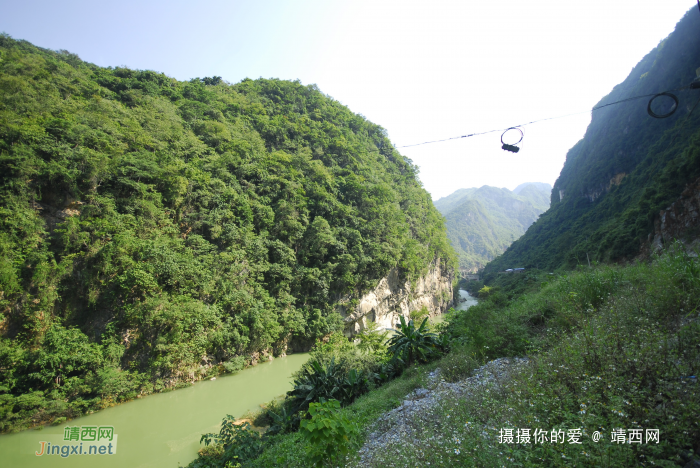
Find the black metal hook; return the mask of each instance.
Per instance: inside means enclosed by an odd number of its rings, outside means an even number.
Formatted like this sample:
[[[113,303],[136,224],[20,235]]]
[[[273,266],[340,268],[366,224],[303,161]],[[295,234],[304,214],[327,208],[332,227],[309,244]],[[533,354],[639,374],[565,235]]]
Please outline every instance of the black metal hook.
[[[504,150],[516,153],[521,149],[515,145],[519,144],[523,140],[524,135],[521,129],[517,127],[512,127],[505,130],[501,136],[502,148]],[[513,144],[508,144],[503,141],[504,134],[511,130],[516,130],[520,132],[520,139]]]
[[[661,119],[669,117],[675,113],[679,106],[679,100],[674,94],[665,92],[654,95],[649,101],[647,110],[649,115],[657,119]],[[659,114],[655,113],[652,109],[652,104],[654,100],[662,96],[668,96],[674,100],[674,104],[670,111],[665,114]]]

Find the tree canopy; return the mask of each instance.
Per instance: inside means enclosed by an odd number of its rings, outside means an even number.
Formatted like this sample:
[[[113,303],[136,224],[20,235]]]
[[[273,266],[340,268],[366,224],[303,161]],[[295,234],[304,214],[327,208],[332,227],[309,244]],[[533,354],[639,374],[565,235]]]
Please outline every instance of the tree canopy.
[[[32,390],[62,401],[94,397],[104,390],[100,384],[77,386],[68,398],[65,388],[71,378],[100,380],[119,375],[130,382],[124,395],[148,384],[151,390],[198,378],[218,363],[264,351],[280,352],[288,343],[309,342],[342,326],[334,307],[339,298],[362,294],[395,266],[406,279],[417,278],[438,261],[445,272],[455,266],[441,217],[417,179],[417,168],[393,148],[385,130],[320,92],[316,86],[274,79],[245,80],[233,85],[217,77],[179,81],[154,71],[99,67],[82,61],[73,53],[45,50],[3,34],[0,40],[0,393],[17,396]],[[72,363],[57,368],[53,360]]]

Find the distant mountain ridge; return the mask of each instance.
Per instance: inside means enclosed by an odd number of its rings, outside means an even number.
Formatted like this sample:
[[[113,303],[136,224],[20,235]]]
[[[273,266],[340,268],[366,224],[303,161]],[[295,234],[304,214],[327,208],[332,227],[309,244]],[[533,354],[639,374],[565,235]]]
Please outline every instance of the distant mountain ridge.
[[[517,186],[513,191],[513,193],[518,194],[527,187],[535,188],[541,191],[546,192],[551,191],[552,187],[549,183],[535,182],[527,182]]]
[[[565,164],[551,192],[551,206],[528,231],[503,254],[484,269],[487,276],[516,264],[543,269],[571,268],[589,261],[616,262],[634,259],[654,238],[662,235],[654,230],[664,220],[661,212],[677,201],[688,187],[696,187],[700,176],[700,110],[700,91],[687,86],[696,78],[700,60],[700,15],[694,6],[679,21],[674,31],[636,65],[625,80],[614,88],[595,107],[614,104],[593,112],[591,122],[584,137],[568,151]],[[648,114],[649,98],[629,99],[639,96],[649,96],[672,89],[678,100],[677,111],[668,118],[656,119]],[[684,228],[691,237],[698,235],[697,215],[689,216]],[[661,98],[654,105],[670,104],[672,99]]]
[[[521,184],[512,191],[517,195],[530,199],[537,208],[541,208],[544,211],[549,208],[552,187],[550,184],[538,182],[532,182]]]
[[[527,229],[549,206],[550,195],[552,188],[549,184],[536,182],[520,184],[513,192],[507,189],[488,186],[460,189],[449,195],[434,202],[435,206],[446,217],[447,236],[458,255],[460,271],[474,272],[499,255],[524,233]]]

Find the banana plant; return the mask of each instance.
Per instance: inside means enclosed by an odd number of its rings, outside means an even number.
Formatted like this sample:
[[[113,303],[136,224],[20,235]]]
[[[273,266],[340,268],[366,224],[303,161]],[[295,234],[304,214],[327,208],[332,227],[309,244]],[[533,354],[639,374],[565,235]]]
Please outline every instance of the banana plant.
[[[369,379],[363,372],[353,369],[346,373],[336,363],[333,357],[329,364],[325,367],[315,360],[310,362],[308,367],[303,370],[301,375],[294,383],[294,389],[288,393],[295,411],[307,409],[310,403],[321,401],[321,399],[336,399],[344,405],[350,404],[356,397],[366,392],[369,388]]]
[[[369,386],[369,379],[361,372],[359,372],[355,369],[351,369],[348,373],[343,382],[342,393],[343,398],[341,402],[345,405],[349,404],[358,396],[366,392]]]
[[[341,392],[343,384],[344,376],[341,369],[335,364],[335,358],[332,358],[328,366],[324,367],[316,360],[310,362],[308,367],[304,368],[300,377],[294,381],[294,389],[287,393],[292,400],[296,410],[305,410],[311,402],[315,402],[320,400],[320,398],[331,399],[343,398],[335,395]]]
[[[409,366],[417,360],[424,362],[428,360],[431,354],[438,352],[441,348],[441,343],[436,333],[431,332],[427,329],[428,317],[424,319],[421,325],[417,329],[412,319],[407,323],[402,315],[400,321],[399,328],[394,335],[390,338],[388,351],[393,356],[392,359]]]
[[[282,405],[277,414],[271,410],[268,413],[273,422],[266,432],[266,435],[282,434],[293,431],[298,425],[299,421],[299,417],[293,413],[287,405]]]

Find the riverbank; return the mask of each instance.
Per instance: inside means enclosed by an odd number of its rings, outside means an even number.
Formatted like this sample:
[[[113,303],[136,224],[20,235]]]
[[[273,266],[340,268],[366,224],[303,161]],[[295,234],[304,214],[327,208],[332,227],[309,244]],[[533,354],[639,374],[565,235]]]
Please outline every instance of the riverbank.
[[[45,468],[62,464],[78,468],[92,468],[96,465],[107,468],[129,467],[170,468],[187,464],[195,458],[200,447],[200,438],[203,433],[218,431],[222,416],[228,414],[239,417],[259,409],[261,405],[291,390],[291,376],[309,358],[307,353],[282,357],[250,367],[232,375],[222,375],[213,380],[201,381],[189,387],[149,396],[128,402],[55,426],[48,426],[40,430],[31,430],[0,436],[0,451],[4,466]],[[48,456],[36,456],[34,452],[40,449],[40,442],[55,439],[62,442],[65,427],[112,426],[119,437],[118,448],[113,456],[105,457],[71,457],[64,463],[58,455],[47,461]]]
[[[535,466],[684,466],[700,448],[700,431],[696,416],[700,411],[700,389],[697,382],[700,334],[700,265],[697,259],[676,250],[649,264],[583,268],[543,283],[539,289],[506,303],[498,294],[466,312],[453,314],[445,331],[455,344],[451,353],[431,363],[407,368],[401,376],[362,396],[338,413],[355,428],[350,455],[338,466],[370,468],[456,466]],[[297,432],[277,437],[260,456],[243,464],[247,467],[309,467],[306,453],[311,443]],[[511,358],[526,355],[527,360]]]
[[[457,311],[467,310],[472,307],[478,304],[478,299],[470,294],[468,291],[461,289],[459,291],[458,289],[459,299],[453,308],[453,309]],[[444,322],[449,312],[447,312],[434,316],[430,318],[430,323],[433,325],[437,325]]]

